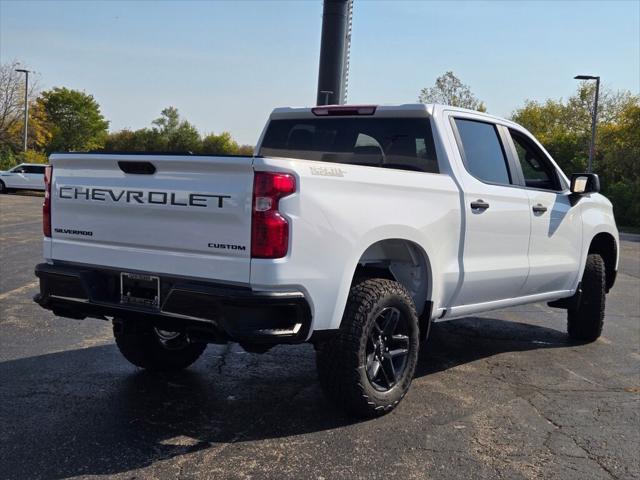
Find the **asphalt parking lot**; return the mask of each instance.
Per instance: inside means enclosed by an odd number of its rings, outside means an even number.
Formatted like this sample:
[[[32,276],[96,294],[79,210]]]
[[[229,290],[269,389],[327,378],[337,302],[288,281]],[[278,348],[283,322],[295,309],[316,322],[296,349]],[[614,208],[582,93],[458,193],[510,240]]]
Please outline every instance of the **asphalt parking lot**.
[[[113,343],[110,324],[97,320],[77,321],[55,317],[30,301],[37,289],[32,267],[41,259],[41,197],[4,194],[0,201],[0,479],[116,478],[458,478],[546,478],[577,479],[640,478],[640,243],[636,240],[623,241],[618,282],[608,298],[604,335],[598,342],[586,345],[570,344],[565,336],[565,312],[537,304],[434,324],[430,341],[424,346],[412,389],[397,409],[381,419],[355,423],[333,408],[322,396],[316,377],[312,346],[278,347],[263,355],[245,353],[237,345],[211,346],[194,366],[181,374],[153,375],[134,368],[121,357]]]

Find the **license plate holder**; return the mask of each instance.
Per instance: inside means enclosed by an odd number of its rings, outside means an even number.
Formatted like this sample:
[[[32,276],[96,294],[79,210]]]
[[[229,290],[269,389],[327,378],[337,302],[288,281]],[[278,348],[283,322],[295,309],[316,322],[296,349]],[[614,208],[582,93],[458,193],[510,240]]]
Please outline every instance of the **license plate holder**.
[[[158,276],[132,273],[125,272],[121,272],[120,277],[120,303],[158,309],[160,305],[160,280]]]

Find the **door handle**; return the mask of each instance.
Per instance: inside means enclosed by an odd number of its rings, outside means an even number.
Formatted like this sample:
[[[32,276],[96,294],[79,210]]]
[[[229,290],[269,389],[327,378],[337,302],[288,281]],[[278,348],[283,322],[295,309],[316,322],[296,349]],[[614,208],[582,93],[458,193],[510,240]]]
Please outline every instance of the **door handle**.
[[[482,198],[470,203],[471,208],[475,210],[484,210],[489,209],[490,205],[482,200]]]
[[[547,207],[546,207],[541,204],[537,204],[532,207],[533,212],[536,213],[543,213],[547,211]]]

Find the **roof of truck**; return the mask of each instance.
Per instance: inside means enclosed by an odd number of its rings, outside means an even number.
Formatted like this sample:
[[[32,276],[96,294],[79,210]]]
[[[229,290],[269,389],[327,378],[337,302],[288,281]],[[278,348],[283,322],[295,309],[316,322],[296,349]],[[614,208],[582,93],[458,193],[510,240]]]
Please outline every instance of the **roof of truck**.
[[[274,109],[271,114],[271,119],[303,118],[307,117],[312,118],[318,118],[312,111],[317,108],[342,109],[370,108],[375,107],[375,112],[373,115],[377,117],[394,117],[398,116],[407,117],[421,117],[432,116],[436,112],[441,112],[445,110],[472,114],[505,124],[515,125],[512,121],[482,112],[441,104],[433,103],[429,104],[416,103],[412,104],[378,105],[373,104],[359,105],[330,105],[314,107],[283,107]]]
[[[396,116],[400,113],[404,116],[426,116],[430,113],[429,109],[432,105],[424,104],[379,105],[371,104],[363,105],[365,104],[353,105],[348,104],[344,105],[326,105],[314,107],[285,107],[277,108],[272,111],[271,118],[277,118],[282,119],[286,118],[315,117],[314,109],[320,109],[324,108],[333,109],[344,109],[351,108],[355,109],[362,108],[375,108],[375,116]]]

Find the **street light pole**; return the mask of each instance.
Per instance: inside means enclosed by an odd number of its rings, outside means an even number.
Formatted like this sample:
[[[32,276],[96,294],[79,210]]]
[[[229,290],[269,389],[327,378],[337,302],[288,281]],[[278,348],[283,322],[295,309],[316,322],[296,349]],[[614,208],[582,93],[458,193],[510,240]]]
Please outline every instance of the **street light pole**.
[[[30,71],[25,69],[17,69],[14,71],[18,72],[25,73],[25,83],[24,106],[24,128],[23,143],[23,147],[25,152],[27,151],[28,139],[28,85],[29,75]]]
[[[600,76],[578,75],[573,78],[579,80],[596,80],[596,84],[594,104],[592,114],[591,137],[589,154],[588,163],[588,173],[592,172],[593,159],[595,154],[595,142],[597,121],[597,117],[599,94]]]

